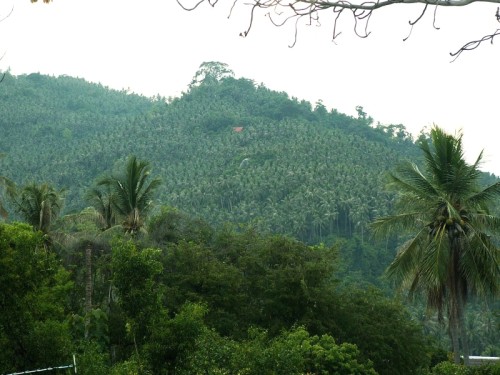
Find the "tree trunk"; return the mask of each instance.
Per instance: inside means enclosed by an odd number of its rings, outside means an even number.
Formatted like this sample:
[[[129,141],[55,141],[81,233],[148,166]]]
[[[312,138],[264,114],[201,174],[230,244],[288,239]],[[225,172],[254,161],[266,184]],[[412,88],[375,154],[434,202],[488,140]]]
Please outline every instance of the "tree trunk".
[[[458,323],[455,315],[456,315],[454,311],[450,311],[448,324],[449,326],[449,332],[452,345],[453,357],[455,365],[456,364],[460,364],[460,355],[459,336],[459,332]]]
[[[460,364],[460,355],[462,351],[464,358],[464,362],[467,366],[469,363],[469,350],[464,318],[465,292],[465,286],[460,274],[460,268],[459,261],[462,248],[460,241],[457,237],[450,238],[451,252],[452,250],[451,263],[448,271],[450,294],[449,306],[450,310],[449,317],[450,332],[454,354],[454,361],[456,364]]]
[[[463,351],[464,363],[467,367],[470,365],[469,355],[470,355],[468,338],[466,326],[465,321],[465,301],[461,292],[458,297],[457,305],[458,319],[458,324],[460,335],[462,351]]]
[[[460,337],[459,320],[458,297],[460,293],[460,289],[457,281],[459,277],[457,273],[458,269],[458,251],[456,247],[456,240],[450,237],[450,247],[451,255],[450,264],[448,268],[448,274],[449,300],[448,304],[449,314],[449,328],[455,365],[456,364],[460,364]]]
[[[86,275],[85,290],[85,339],[87,339],[89,335],[90,318],[90,314],[92,309],[92,248],[91,244],[86,245],[85,256]]]

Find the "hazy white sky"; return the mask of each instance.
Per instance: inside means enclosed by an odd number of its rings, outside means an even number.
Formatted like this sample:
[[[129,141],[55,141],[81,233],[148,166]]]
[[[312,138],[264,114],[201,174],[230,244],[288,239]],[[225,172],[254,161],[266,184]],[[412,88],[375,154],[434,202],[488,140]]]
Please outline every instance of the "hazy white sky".
[[[242,76],[264,84],[268,87],[314,103],[321,98],[326,106],[348,114],[355,114],[355,107],[361,104],[369,115],[384,124],[403,124],[414,133],[435,123],[452,133],[462,128],[467,152],[472,160],[484,148],[484,169],[500,176],[500,148],[497,144],[500,131],[500,96],[498,80],[500,69],[500,39],[493,45],[488,42],[472,52],[466,52],[452,64],[449,54],[465,43],[495,31],[500,25],[494,18],[496,4],[474,4],[461,8],[438,9],[436,22],[441,30],[434,30],[431,10],[414,28],[410,38],[403,42],[410,29],[408,21],[419,17],[422,5],[401,5],[385,8],[373,14],[369,29],[373,33],[366,39],[357,38],[352,31],[353,21],[346,12],[338,26],[343,33],[334,44],[331,40],[333,16],[329,13],[321,15],[321,26],[300,25],[297,46],[289,48],[294,36],[293,24],[276,29],[262,13],[256,13],[256,20],[248,38],[238,36],[248,26],[249,8],[242,3],[234,9],[231,18],[227,18],[233,0],[220,0],[215,9],[203,3],[195,12],[186,12],[173,0],[55,0],[50,4],[31,4],[29,0],[0,0],[0,18],[14,8],[12,14],[0,23],[0,53],[6,53],[0,63],[0,70],[10,69],[15,75],[36,72],[52,75],[71,75],[118,89],[126,89],[149,96],[176,96],[184,91],[201,63],[205,61],[220,61],[228,64],[238,77]]]

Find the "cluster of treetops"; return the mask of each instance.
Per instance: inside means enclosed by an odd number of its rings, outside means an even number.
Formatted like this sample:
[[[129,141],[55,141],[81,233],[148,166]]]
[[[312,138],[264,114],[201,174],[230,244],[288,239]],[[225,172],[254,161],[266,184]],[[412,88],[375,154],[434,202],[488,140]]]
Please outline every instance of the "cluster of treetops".
[[[78,373],[227,374],[426,374],[450,374],[459,371],[496,371],[492,366],[479,369],[462,368],[447,362],[451,346],[445,325],[425,311],[425,300],[409,307],[392,296],[392,289],[383,275],[403,237],[394,234],[378,240],[368,235],[368,225],[376,218],[393,212],[396,195],[385,190],[386,172],[394,168],[395,160],[420,159],[421,153],[403,126],[375,126],[360,106],[357,118],[330,111],[319,102],[314,107],[244,79],[234,79],[223,63],[203,63],[188,90],[180,99],[147,98],[113,91],[68,77],[53,78],[35,74],[19,77],[6,74],[0,94],[1,124],[2,176],[15,176],[20,188],[2,177],[1,213],[10,213],[9,221],[0,224],[0,273],[2,313],[0,317],[0,374],[71,362],[72,353],[77,353]],[[496,300],[472,304],[467,311],[470,354],[499,355]],[[133,156],[123,159],[132,148],[152,163]],[[480,174],[481,183],[496,181],[494,175]],[[102,166],[116,164],[103,174]]]
[[[259,233],[255,228],[229,225],[214,228],[201,219],[194,219],[175,208],[165,206],[151,214],[151,197],[161,180],[151,177],[149,164],[131,156],[122,173],[103,177],[86,196],[93,206],[76,213],[59,217],[63,194],[47,184],[31,184],[17,190],[10,184],[5,185],[13,206],[24,222],[0,223],[0,272],[2,311],[0,318],[0,372],[5,373],[71,363],[74,352],[79,373],[90,374],[424,374],[450,374],[463,368],[449,362],[449,353],[397,299],[390,298],[373,286],[351,284],[338,278],[340,268],[339,246],[308,245],[286,236]],[[493,374],[499,367],[483,366],[470,371],[479,374]],[[489,331],[483,341],[494,340],[495,332]]]

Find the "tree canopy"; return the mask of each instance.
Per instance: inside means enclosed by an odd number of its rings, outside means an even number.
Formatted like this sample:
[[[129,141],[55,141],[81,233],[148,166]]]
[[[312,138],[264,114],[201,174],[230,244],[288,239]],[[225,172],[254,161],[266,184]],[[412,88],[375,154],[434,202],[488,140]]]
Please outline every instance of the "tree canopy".
[[[68,313],[67,307],[63,301],[67,299],[72,286],[68,270],[64,269],[54,253],[46,253],[42,232],[34,232],[30,226],[25,224],[8,224],[0,223],[0,299],[1,314],[0,315],[0,373],[9,373],[17,370],[51,366],[69,361],[71,354],[71,334],[65,319]]]
[[[203,63],[190,90],[177,99],[147,98],[112,90],[71,77],[49,77],[38,74],[15,77],[7,73],[0,94],[0,149],[5,150],[1,172],[22,186],[30,186],[32,181],[48,181],[35,187],[68,186],[62,217],[50,223],[51,233],[65,233],[75,241],[43,242],[48,237],[28,226],[10,232],[0,223],[3,287],[15,290],[33,271],[43,287],[14,302],[5,297],[5,315],[26,319],[22,337],[39,337],[51,332],[54,351],[45,350],[49,359],[76,352],[81,374],[161,373],[167,371],[178,373],[294,373],[334,371],[389,374],[417,374],[429,368],[436,358],[445,358],[427,335],[431,334],[445,350],[451,346],[435,320],[424,321],[421,304],[408,308],[388,296],[393,291],[380,275],[393,258],[399,236],[376,241],[366,234],[371,219],[394,213],[396,193],[384,191],[384,172],[395,168],[395,162],[410,159],[421,169],[426,160],[402,124],[377,125],[359,105],[356,118],[270,90],[248,79],[235,79],[225,63]],[[126,221],[117,208],[117,187],[126,187],[138,198],[155,179],[149,168],[166,183],[154,189],[155,210],[139,211],[140,223],[148,230],[132,237],[117,224]],[[497,319],[481,305],[473,302],[467,309],[474,354],[499,355]],[[7,364],[3,372],[21,370],[23,357],[32,366],[45,363],[21,351],[11,356],[17,332],[0,327],[1,364]],[[481,188],[498,180],[494,175],[479,173]],[[58,262],[32,267],[30,260],[52,259]],[[41,345],[22,342],[24,349],[32,344],[34,356],[43,353]],[[31,220],[14,211],[8,220]],[[110,184],[94,185],[104,175]],[[35,312],[54,312],[53,319]],[[143,201],[149,209],[152,195]],[[384,290],[368,289],[370,283]],[[141,158],[125,158],[132,152]],[[16,273],[28,276],[16,280]]]

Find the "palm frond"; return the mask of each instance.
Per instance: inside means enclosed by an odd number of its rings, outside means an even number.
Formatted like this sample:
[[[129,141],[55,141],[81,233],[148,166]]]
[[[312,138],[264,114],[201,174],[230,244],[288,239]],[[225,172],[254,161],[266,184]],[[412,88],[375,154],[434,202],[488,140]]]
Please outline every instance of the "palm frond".
[[[14,198],[14,202],[16,209],[27,222],[37,229],[47,233],[51,224],[59,214],[62,208],[64,200],[63,198],[65,189],[56,190],[51,186],[45,183],[39,185],[32,183],[23,187],[20,193],[17,193]]]
[[[443,321],[443,311],[445,306],[446,292],[445,286],[441,285],[433,288],[429,288],[425,291],[427,298],[427,310],[437,310],[438,314],[438,321],[441,322]]]
[[[59,221],[60,226],[65,227],[78,226],[76,225],[84,224],[89,222],[94,224],[97,228],[105,228],[107,224],[105,218],[102,214],[100,210],[95,207],[88,207],[80,212],[73,214],[68,214],[63,216]]]
[[[467,198],[467,204],[470,206],[479,208],[483,209],[487,207],[487,205],[492,203],[494,200],[500,196],[500,182],[496,182],[495,184],[491,185],[476,193]]]
[[[414,230],[418,227],[423,227],[421,219],[422,215],[421,212],[415,211],[417,212],[410,212],[398,214],[390,216],[382,217],[377,218],[370,223],[369,227],[373,235],[377,238],[382,238],[387,235],[392,233],[395,234],[402,234]]]
[[[425,247],[420,262],[421,277],[426,289],[434,289],[447,282],[450,259],[450,250],[446,227],[444,225],[438,228],[433,238],[428,241]]]
[[[418,269],[422,253],[422,249],[425,244],[427,236],[427,231],[423,228],[417,235],[411,238],[398,248],[398,253],[393,261],[386,270],[387,275],[392,278],[404,288],[409,286],[418,274]]]
[[[395,173],[389,175],[391,182],[390,187],[398,190],[405,194],[409,193],[421,199],[435,196],[438,194],[435,188],[421,172],[415,164],[410,163],[406,163],[396,169]]]
[[[465,243],[464,250],[460,259],[460,270],[462,275],[476,294],[483,295],[498,295],[500,291],[500,250],[493,242],[491,237],[484,233],[477,231],[476,228],[471,228],[468,236],[464,239]]]
[[[480,212],[478,213],[468,213],[469,224],[468,229],[472,231],[480,232],[484,232],[486,234],[491,235],[495,235],[500,232],[500,217],[492,215],[485,213]]]

